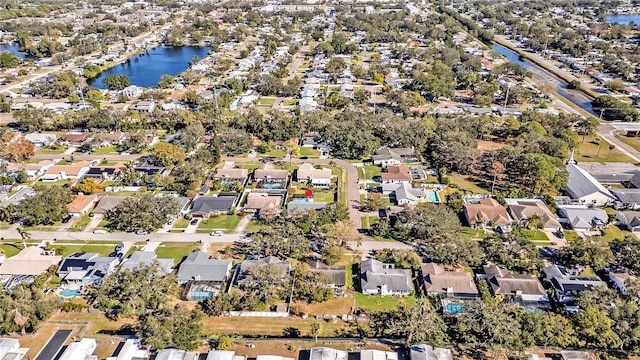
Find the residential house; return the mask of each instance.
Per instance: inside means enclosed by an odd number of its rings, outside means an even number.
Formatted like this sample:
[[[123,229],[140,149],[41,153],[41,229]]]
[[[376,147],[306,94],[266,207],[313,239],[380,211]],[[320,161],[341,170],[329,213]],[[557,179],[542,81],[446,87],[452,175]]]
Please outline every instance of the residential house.
[[[198,197],[193,200],[190,207],[189,212],[192,216],[202,218],[207,218],[212,215],[231,214],[234,206],[235,206],[238,195],[237,193],[222,193],[215,197]]]
[[[204,360],[246,360],[245,356],[239,355],[235,355],[235,351],[221,350],[210,350],[207,355],[206,359]]]
[[[377,154],[372,156],[372,160],[374,165],[380,166],[384,168],[390,165],[400,165],[404,163],[411,162],[416,162],[420,160],[420,158],[413,147],[407,148],[394,148],[384,147],[378,150]]]
[[[214,176],[214,180],[220,183],[225,184],[231,184],[235,182],[238,182],[244,185],[248,178],[249,170],[244,168],[235,168],[233,162],[225,162],[222,166],[217,168]]]
[[[68,345],[65,349],[65,351],[56,359],[61,360],[97,360],[98,358],[92,355],[97,347],[97,343],[95,339],[91,338],[83,338],[79,341],[75,341]]]
[[[196,352],[177,349],[171,348],[173,349],[165,349],[158,351],[155,357],[155,360],[198,360],[200,357],[200,353]]]
[[[158,174],[163,177],[165,177],[171,172],[164,167],[155,165],[147,162],[134,166],[134,171],[142,175],[152,176]]]
[[[232,266],[232,261],[228,260],[213,259],[207,252],[195,251],[188,255],[186,259],[181,263],[177,275],[179,284],[186,284],[184,297],[188,300],[194,300],[198,301],[205,300],[216,296],[222,291],[224,291]]]
[[[362,292],[367,295],[382,295],[405,296],[409,295],[413,292],[413,288],[410,269],[395,269],[394,264],[386,264],[374,259],[368,259],[360,263],[360,276]]]
[[[553,231],[561,227],[561,225],[557,218],[550,210],[543,200],[539,199],[504,199],[514,219],[519,222],[523,226],[527,226],[529,219],[535,216],[539,217],[541,220],[541,225],[542,229]]]
[[[640,211],[616,211],[616,217],[619,223],[619,226],[633,232],[637,232],[640,231]]]
[[[291,262],[284,261],[274,256],[268,256],[254,260],[245,260],[241,263],[235,280],[236,284],[240,284],[245,281],[250,269],[256,266],[261,267],[268,265],[274,265],[279,267],[288,273],[292,270]]]
[[[53,134],[34,133],[30,133],[25,135],[25,138],[33,143],[35,146],[40,147],[46,147],[52,145],[57,140],[57,136]]]
[[[387,172],[383,172],[380,176],[383,184],[400,183],[411,183],[413,179],[408,166],[404,165],[387,165]]]
[[[269,214],[269,215],[277,213],[280,211],[280,204],[282,200],[282,196],[271,196],[266,193],[258,193],[252,192],[247,195],[247,199],[246,203],[243,207],[244,211],[250,212],[254,212],[265,215]]]
[[[382,184],[382,188],[383,194],[390,194],[390,199],[395,200],[396,205],[400,206],[411,205],[415,205],[418,203],[426,201],[426,195],[424,190],[422,189],[413,188],[410,183],[402,182],[404,183],[398,183]]]
[[[469,199],[464,205],[463,211],[467,222],[471,227],[475,227],[478,221],[484,226],[490,227],[505,226],[510,225],[511,220],[506,210],[496,199],[487,197],[488,198],[476,199]]]
[[[436,348],[429,345],[423,344],[418,345],[414,345],[410,347],[410,360],[453,360],[451,350],[442,348]]]
[[[437,295],[441,297],[454,298],[477,298],[479,294],[472,275],[468,272],[464,271],[446,271],[442,265],[434,263],[426,263],[421,265],[422,272],[425,289],[427,295]]]
[[[321,273],[327,276],[330,281],[330,287],[333,288],[335,296],[344,296],[345,293],[344,290],[346,283],[346,267],[343,265],[339,265],[331,266],[324,263],[318,260],[313,260],[306,263],[310,266],[312,272]]]
[[[326,202],[304,201],[300,201],[292,200],[287,205],[287,212],[291,214],[295,213],[304,212],[310,210],[320,210],[328,204]]]
[[[612,285],[620,291],[623,295],[627,295],[627,287],[630,282],[637,280],[636,276],[630,273],[628,270],[616,268],[617,269],[608,269],[607,272]]]
[[[119,205],[123,201],[128,197],[126,196],[103,196],[100,200],[95,207],[91,213],[101,215],[106,215],[110,211]]]
[[[359,354],[359,360],[398,360],[398,353],[396,352],[377,350],[367,349],[365,350],[361,350]]]
[[[328,168],[323,168],[319,169],[315,168],[312,164],[308,163],[303,163],[296,171],[296,181],[302,183],[306,184],[310,184],[316,187],[329,187],[331,183],[333,177],[332,170]]]
[[[93,167],[89,167],[88,171],[83,175],[88,178],[91,178],[99,180],[115,180],[120,172],[120,167],[114,166],[97,166]]]
[[[143,349],[141,343],[139,339],[127,339],[121,346],[117,356],[109,357],[105,360],[134,360],[145,359],[149,357],[149,352],[147,349]]]
[[[24,358],[29,349],[20,347],[20,343],[18,339],[6,338],[0,338],[0,359],[7,360],[19,360]]]
[[[276,169],[272,163],[266,163],[254,170],[253,176],[258,188],[277,189],[282,189],[286,188],[287,181],[289,175],[288,170],[280,169]]]
[[[595,229],[601,229],[607,226],[609,221],[609,217],[605,211],[600,209],[592,208],[582,205],[564,205],[562,206],[558,206],[558,212],[560,216],[560,220],[576,231],[583,232]]]
[[[633,210],[637,210],[640,209],[640,189],[636,188],[627,188],[623,189],[611,189],[611,192],[615,197],[617,201],[615,202],[614,206],[616,209],[629,208]]]
[[[121,94],[129,98],[136,98],[142,95],[144,89],[135,85],[131,85],[127,87],[126,87],[119,92]]]
[[[156,106],[156,105],[155,101],[151,100],[152,101],[138,101],[132,108],[132,110],[134,110],[140,113],[150,113],[154,111]]]
[[[576,164],[571,161],[567,164],[566,168],[569,174],[567,186],[564,189],[572,199],[582,204],[597,206],[604,206],[616,200],[609,190],[606,188],[585,170],[581,168]]]
[[[101,283],[104,277],[114,271],[119,261],[117,257],[102,257],[95,253],[75,253],[64,258],[56,273],[60,277],[68,284],[80,286],[93,285],[97,285]]]
[[[82,216],[90,212],[90,211],[97,202],[97,194],[91,194],[89,195],[77,195],[67,206],[68,211],[70,215],[75,217]]]
[[[92,133],[86,132],[68,132],[64,137],[64,142],[68,145],[76,148],[82,146],[82,145],[86,140],[92,136]]]
[[[44,182],[53,182],[61,180],[74,179],[79,179],[83,177],[89,169],[90,165],[90,161],[84,161],[73,164],[67,165],[56,165],[50,166],[40,180]]]
[[[545,274],[545,281],[549,282],[554,290],[554,295],[556,300],[561,303],[567,303],[576,299],[579,294],[584,291],[591,290],[597,287],[606,286],[606,283],[602,281],[599,277],[593,276],[584,276],[572,275],[566,268],[556,265],[552,265],[544,268],[543,271]]]
[[[509,301],[516,302],[522,304],[537,304],[548,303],[548,298],[545,289],[535,275],[527,274],[510,274],[506,269],[493,265],[485,265],[484,270],[489,287],[493,296],[502,295]]]
[[[159,273],[162,274],[166,274],[171,273],[174,265],[174,260],[170,258],[157,258],[155,251],[134,251],[129,258],[123,260],[123,261],[119,267],[120,271],[124,270],[135,271],[140,268],[144,266],[149,266],[157,264]]]
[[[50,252],[45,251],[39,247],[31,246],[22,250],[17,254],[4,260],[0,266],[0,278],[4,284],[4,288],[10,288],[25,282],[31,282],[36,277],[43,274],[51,267],[59,264],[62,259],[61,256],[54,255]]]

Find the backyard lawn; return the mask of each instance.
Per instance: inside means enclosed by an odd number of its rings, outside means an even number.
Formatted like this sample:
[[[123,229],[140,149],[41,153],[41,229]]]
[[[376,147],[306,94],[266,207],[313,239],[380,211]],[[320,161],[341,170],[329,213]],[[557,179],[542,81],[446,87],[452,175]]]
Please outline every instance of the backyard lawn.
[[[602,233],[602,240],[606,241],[608,243],[616,239],[622,239],[626,236],[632,236],[634,235],[630,232],[625,230],[623,230],[618,227],[614,225],[610,225],[610,226],[603,230]]]
[[[489,191],[479,186],[477,182],[472,181],[461,175],[457,174],[449,174],[448,177],[451,185],[463,190],[476,194],[488,194]]]
[[[381,168],[378,166],[373,166],[369,165],[371,166],[364,166],[365,178],[369,180],[375,177],[380,176],[381,172]]]
[[[397,308],[399,305],[404,304],[411,305],[415,304],[415,297],[413,296],[404,297],[382,296],[371,296],[365,295],[359,292],[355,292],[355,304],[356,308],[361,308],[366,310],[370,312],[380,311]]]
[[[211,230],[225,230],[229,232],[235,229],[242,217],[235,215],[220,215],[218,216],[213,216],[207,219],[201,220],[198,226],[198,232],[208,232]]]
[[[258,100],[258,104],[261,105],[266,105],[271,106],[275,104],[276,98],[274,97],[260,97]]]
[[[328,192],[330,193],[324,192],[314,192],[313,197],[314,201],[319,202],[323,202],[330,203],[334,202],[334,200],[335,196],[333,192]]]
[[[97,149],[93,152],[93,154],[98,155],[104,155],[119,154],[115,145],[110,145],[112,146],[102,147],[101,147]]]
[[[576,154],[575,159],[579,162],[599,162],[603,163],[608,162],[629,162],[633,163],[634,161],[622,153],[620,150],[616,149],[610,150],[610,144],[601,139],[597,141],[595,136],[587,136],[584,142],[580,142]],[[635,146],[632,145],[635,140],[629,138],[625,139],[619,138],[623,141],[627,140],[631,141],[630,146]]]
[[[156,251],[157,258],[169,258],[174,259],[174,266],[177,267],[189,254],[195,250],[199,249],[199,244],[195,243],[176,243],[166,242],[160,244]]]
[[[52,248],[56,250],[59,250],[61,255],[65,257],[74,253],[97,253],[102,256],[106,256],[114,251],[114,244],[97,244],[93,244],[63,245],[53,245]]]
[[[320,156],[320,152],[319,151],[312,148],[306,147],[301,147],[300,150],[300,156],[302,157],[307,156],[305,157],[316,158]]]

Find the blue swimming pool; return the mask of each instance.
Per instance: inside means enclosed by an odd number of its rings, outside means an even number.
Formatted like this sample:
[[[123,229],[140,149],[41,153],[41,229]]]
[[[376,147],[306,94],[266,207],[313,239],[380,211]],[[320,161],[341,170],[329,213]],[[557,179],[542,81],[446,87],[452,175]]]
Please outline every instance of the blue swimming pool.
[[[266,189],[278,189],[282,188],[282,184],[278,183],[272,183],[270,184],[264,184],[263,188],[264,187]]]
[[[463,304],[459,303],[447,303],[446,305],[446,309],[447,313],[452,314],[459,314],[464,313],[464,309]]]
[[[80,292],[77,290],[65,289],[60,292],[59,295],[63,297],[75,297],[80,295]]]
[[[427,191],[427,195],[430,202],[440,202],[440,200],[437,193],[434,191]]]

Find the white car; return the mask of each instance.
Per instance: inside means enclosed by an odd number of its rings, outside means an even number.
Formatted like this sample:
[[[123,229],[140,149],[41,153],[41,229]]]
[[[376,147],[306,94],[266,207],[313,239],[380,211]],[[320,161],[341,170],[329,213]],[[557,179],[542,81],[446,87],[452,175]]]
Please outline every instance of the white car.
[[[105,230],[94,230],[93,233],[96,234],[105,234],[108,232]]]
[[[216,231],[212,232],[208,235],[213,236],[222,236],[223,234],[223,232],[221,231]]]

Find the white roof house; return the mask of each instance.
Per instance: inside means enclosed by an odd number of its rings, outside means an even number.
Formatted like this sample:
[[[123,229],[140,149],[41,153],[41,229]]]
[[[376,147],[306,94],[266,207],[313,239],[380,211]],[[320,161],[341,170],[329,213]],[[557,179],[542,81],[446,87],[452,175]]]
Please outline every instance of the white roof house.
[[[568,222],[572,229],[579,231],[588,231],[593,228],[604,227],[608,224],[608,215],[604,210],[591,208],[583,205],[567,205],[567,206],[558,206],[558,212],[561,218],[566,219],[565,221]]]
[[[567,165],[566,168],[569,174],[568,182],[565,190],[571,198],[578,201],[583,204],[592,204],[595,206],[603,206],[617,200],[610,191],[601,184],[591,175],[585,170],[579,167],[574,162],[570,161]]]
[[[79,341],[71,343],[66,349],[62,355],[58,360],[91,360],[98,358],[92,355],[95,350],[97,346],[96,340],[91,338],[84,338]]]
[[[140,340],[136,339],[127,339],[121,348],[117,356],[107,358],[107,360],[130,360],[145,359],[149,357],[149,351],[142,348]]]

